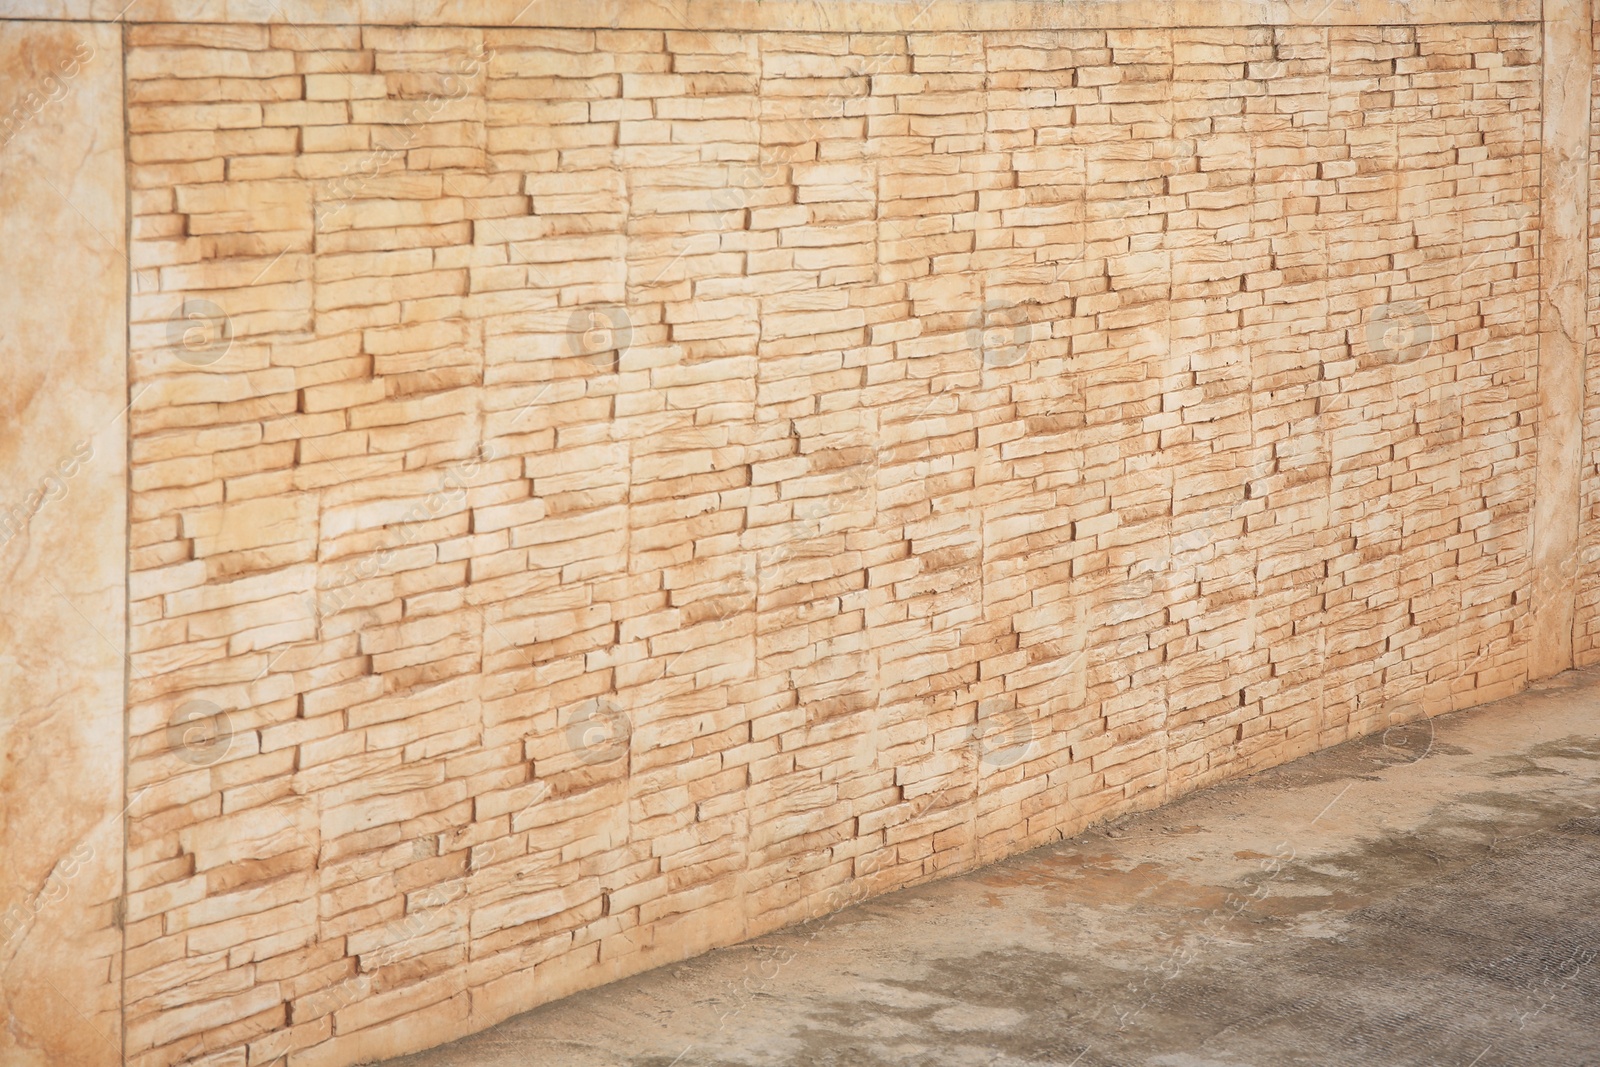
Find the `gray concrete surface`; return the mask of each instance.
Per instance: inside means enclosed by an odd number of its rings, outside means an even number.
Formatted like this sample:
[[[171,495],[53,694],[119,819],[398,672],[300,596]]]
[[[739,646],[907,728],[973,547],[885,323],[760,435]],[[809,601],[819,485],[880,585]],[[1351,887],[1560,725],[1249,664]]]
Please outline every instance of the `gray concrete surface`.
[[[963,876],[885,896],[810,924],[558,1001],[466,1039],[385,1067],[877,1067],[1100,1067],[1137,1064],[1170,1067],[1600,1065],[1600,672],[1571,672],[1515,698],[1345,745]]]

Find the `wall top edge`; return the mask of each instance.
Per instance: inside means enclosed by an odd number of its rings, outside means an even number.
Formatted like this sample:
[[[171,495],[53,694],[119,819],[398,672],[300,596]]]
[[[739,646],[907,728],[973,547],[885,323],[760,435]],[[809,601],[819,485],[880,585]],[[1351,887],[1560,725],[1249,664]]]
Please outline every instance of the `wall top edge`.
[[[131,0],[0,0],[0,20],[52,20],[154,23],[169,22],[339,24],[553,28],[590,28],[883,33],[1071,29],[1411,25],[1540,21],[1542,0],[530,0]]]

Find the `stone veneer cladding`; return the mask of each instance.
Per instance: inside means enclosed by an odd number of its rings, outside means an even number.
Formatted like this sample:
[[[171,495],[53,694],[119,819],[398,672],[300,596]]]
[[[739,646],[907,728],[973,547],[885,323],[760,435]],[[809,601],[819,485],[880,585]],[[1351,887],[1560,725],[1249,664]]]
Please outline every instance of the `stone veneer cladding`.
[[[1541,25],[1532,20],[1356,25],[1345,12],[1336,26],[872,32],[738,32],[142,22],[124,27],[131,264],[127,868],[123,1005],[128,1064],[341,1066],[434,1044],[567,993],[1068,835],[1086,824],[1399,723],[1511,694],[1529,682],[1539,348]],[[205,759],[174,751],[173,716],[191,700],[227,708],[233,736]],[[226,312],[232,343],[179,351],[171,319],[185,301]],[[1593,661],[1600,593],[1585,562],[1575,654]],[[1584,490],[1593,514],[1597,414],[1590,408]],[[630,334],[619,360],[604,345],[620,308]]]

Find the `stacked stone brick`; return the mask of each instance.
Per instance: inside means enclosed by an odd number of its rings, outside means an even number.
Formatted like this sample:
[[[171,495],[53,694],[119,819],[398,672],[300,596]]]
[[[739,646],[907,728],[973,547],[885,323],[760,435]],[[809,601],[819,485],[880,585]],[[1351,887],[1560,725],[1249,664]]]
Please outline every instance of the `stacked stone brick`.
[[[131,661],[126,1006],[130,1064],[340,1066],[437,1042],[572,991],[1073,832],[1090,822],[1404,720],[1501,696],[1524,684],[1536,357],[1538,27],[1527,25],[857,34],[303,27],[282,25],[138,25],[127,29],[133,284]],[[226,709],[230,737],[215,759],[182,752],[169,725],[194,700]]]

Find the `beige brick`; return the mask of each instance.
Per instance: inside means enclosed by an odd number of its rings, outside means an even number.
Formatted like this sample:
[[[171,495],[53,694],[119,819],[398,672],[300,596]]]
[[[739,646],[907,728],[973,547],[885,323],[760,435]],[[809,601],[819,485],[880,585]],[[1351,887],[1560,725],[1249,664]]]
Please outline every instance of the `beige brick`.
[[[296,1041],[289,1063],[337,1067],[411,1051],[569,990],[792,921],[822,875],[877,892],[975,864],[1143,804],[1152,786],[1180,793],[1375,729],[1408,700],[1443,710],[1526,684],[1527,539],[1536,449],[1539,192],[1534,26],[1356,26],[1335,25],[889,33],[129,23],[131,428],[133,779],[161,808],[130,811],[129,1048],[203,1033],[214,1056],[269,1060],[267,1039]],[[178,294],[215,300],[232,318],[235,345],[215,367],[174,366],[166,332]],[[235,736],[226,758],[202,769],[167,757],[164,732],[177,702],[226,702]],[[1600,656],[1599,590],[1583,580],[1575,648]],[[793,858],[821,841],[834,860],[796,877]],[[205,1004],[172,1000],[183,982],[211,983]],[[996,722],[1026,735],[1013,765]],[[481,46],[483,71],[442,78]]]

